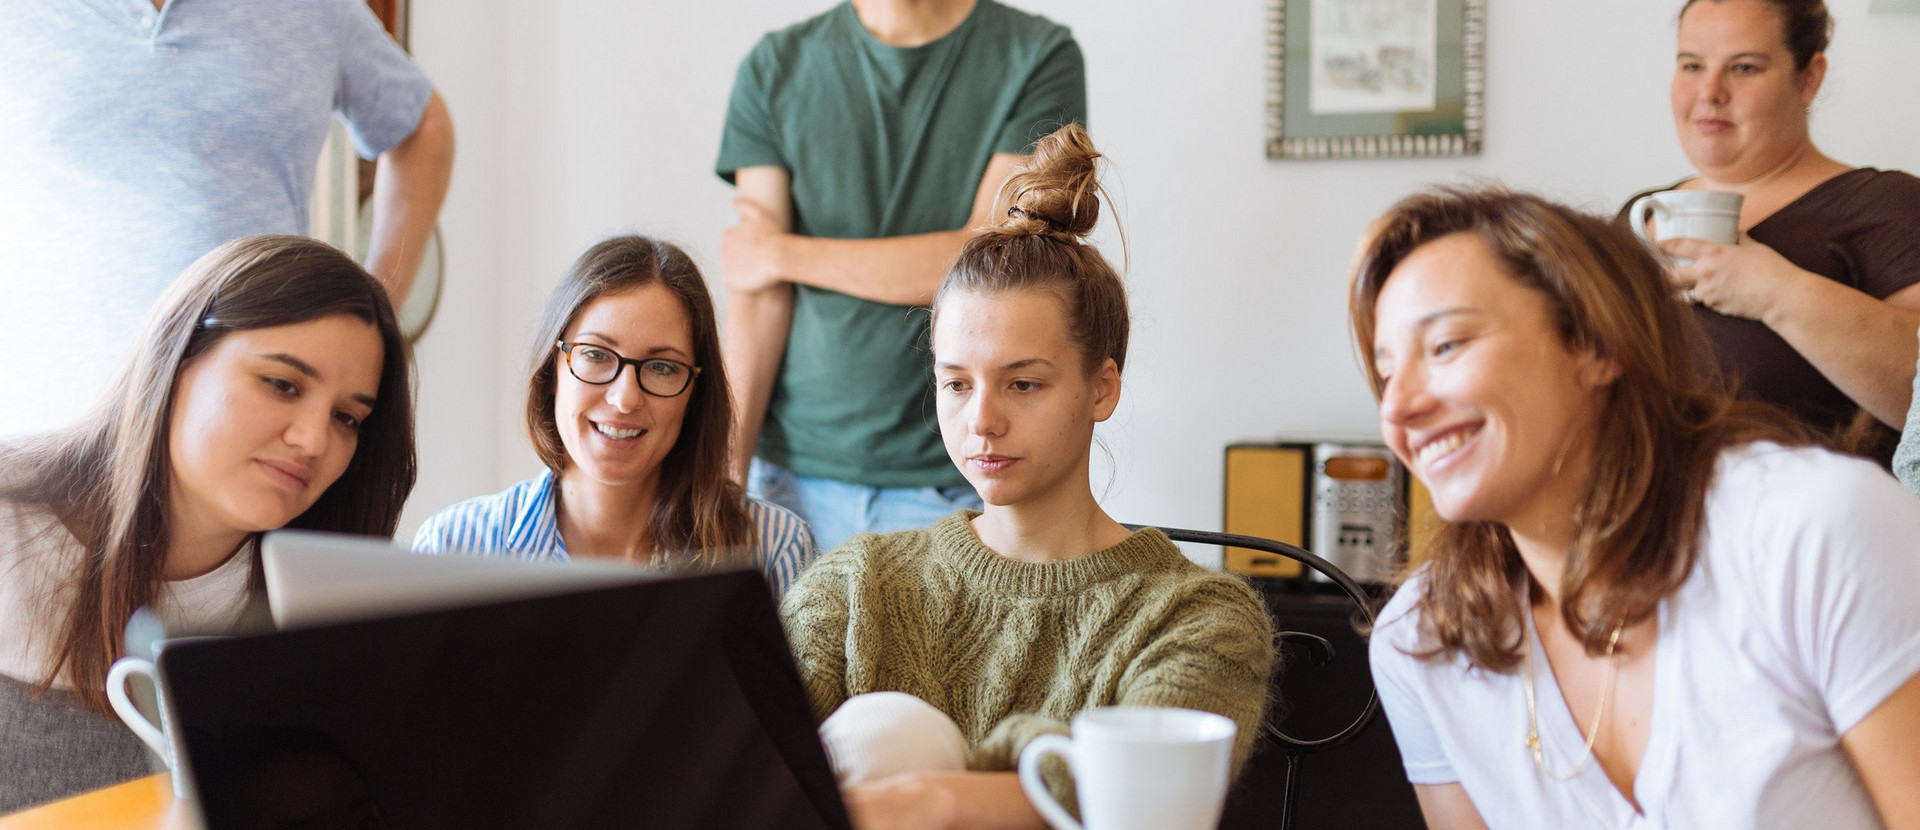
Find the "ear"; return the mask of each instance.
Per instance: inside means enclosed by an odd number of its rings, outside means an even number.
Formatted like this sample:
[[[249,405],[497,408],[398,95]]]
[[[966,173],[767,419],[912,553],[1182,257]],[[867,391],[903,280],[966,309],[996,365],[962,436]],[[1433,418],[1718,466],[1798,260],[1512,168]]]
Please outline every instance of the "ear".
[[[1592,348],[1580,350],[1578,374],[1580,382],[1588,388],[1596,390],[1609,386],[1623,374],[1623,368],[1616,359],[1601,356],[1598,351]]]
[[[1825,54],[1821,52],[1813,55],[1808,64],[1800,73],[1800,103],[1803,108],[1810,106],[1815,99],[1823,82],[1828,63]]]
[[[1113,358],[1106,358],[1094,374],[1090,382],[1093,393],[1092,401],[1094,422],[1103,422],[1110,418],[1117,407],[1122,387],[1121,375]]]

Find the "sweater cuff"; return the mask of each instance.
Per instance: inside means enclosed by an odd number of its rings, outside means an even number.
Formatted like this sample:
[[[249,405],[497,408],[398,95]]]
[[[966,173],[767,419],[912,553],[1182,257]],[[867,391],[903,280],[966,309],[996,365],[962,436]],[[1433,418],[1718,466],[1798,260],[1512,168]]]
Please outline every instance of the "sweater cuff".
[[[1003,720],[971,751],[968,762],[969,770],[990,772],[1017,771],[1020,754],[1033,739],[1046,734],[1070,735],[1068,723],[1034,714],[1014,714]],[[1056,801],[1074,817],[1079,818],[1076,789],[1067,765],[1057,758],[1048,758],[1041,764],[1041,776]]]

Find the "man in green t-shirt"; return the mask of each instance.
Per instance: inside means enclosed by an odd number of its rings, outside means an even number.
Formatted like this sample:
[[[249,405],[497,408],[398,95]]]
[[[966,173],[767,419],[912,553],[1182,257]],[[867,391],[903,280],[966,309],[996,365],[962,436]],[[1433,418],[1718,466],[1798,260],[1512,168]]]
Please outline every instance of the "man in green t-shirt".
[[[945,454],[934,418],[926,309],[950,260],[976,228],[989,222],[998,188],[1038,139],[1066,123],[1087,120],[1083,57],[1067,28],[990,0],[856,0],[763,38],[741,64],[730,101],[716,172],[738,187],[740,224],[725,233],[721,271],[729,289],[724,348],[739,413],[733,473],[756,495],[790,508],[808,521],[822,547],[828,550],[853,534],[919,528],[979,500]]]

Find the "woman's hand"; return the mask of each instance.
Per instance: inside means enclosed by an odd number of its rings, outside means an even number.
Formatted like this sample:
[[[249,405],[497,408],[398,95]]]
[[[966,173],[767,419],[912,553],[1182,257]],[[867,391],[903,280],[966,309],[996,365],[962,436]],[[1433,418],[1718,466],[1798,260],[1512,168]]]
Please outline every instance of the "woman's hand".
[[[1672,266],[1667,273],[1674,286],[1692,301],[1726,315],[1768,322],[1774,310],[1789,294],[1797,282],[1816,275],[1799,268],[1769,247],[1743,235],[1738,245],[1728,245],[1692,238],[1676,238],[1658,242],[1659,249],[1672,257],[1693,260],[1690,264]]]
[[[952,826],[957,811],[953,791],[938,784],[930,773],[906,773],[848,787],[842,792],[853,826],[858,830],[935,830]]]
[[[906,773],[844,788],[843,797],[855,830],[945,830],[949,828],[973,828],[977,830],[1044,830],[1045,825],[1024,794],[1016,775],[1011,772],[945,772]]]

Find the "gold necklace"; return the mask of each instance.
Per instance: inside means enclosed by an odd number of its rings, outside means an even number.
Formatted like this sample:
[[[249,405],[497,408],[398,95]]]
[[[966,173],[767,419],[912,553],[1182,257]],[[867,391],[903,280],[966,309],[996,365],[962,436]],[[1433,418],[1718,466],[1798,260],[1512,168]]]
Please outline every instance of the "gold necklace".
[[[1529,715],[1529,730],[1526,743],[1536,766],[1549,777],[1564,782],[1577,778],[1596,757],[1593,751],[1600,727],[1617,675],[1616,647],[1624,627],[1623,621],[1611,631],[1605,654],[1608,665],[1607,678],[1602,687],[1600,699],[1590,722],[1581,760],[1572,771],[1564,775],[1553,772],[1546,762],[1539,733],[1535,688],[1535,678],[1531,657],[1532,645],[1530,641],[1523,644],[1523,658],[1526,674],[1525,696]],[[1528,606],[1525,610],[1530,628],[1532,618],[1531,587],[1529,583]]]

